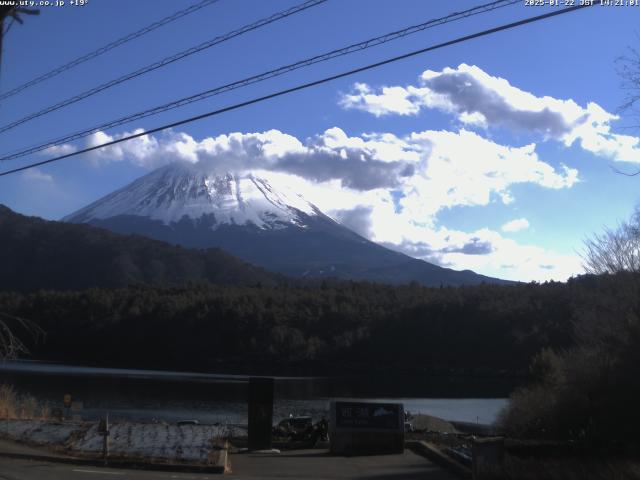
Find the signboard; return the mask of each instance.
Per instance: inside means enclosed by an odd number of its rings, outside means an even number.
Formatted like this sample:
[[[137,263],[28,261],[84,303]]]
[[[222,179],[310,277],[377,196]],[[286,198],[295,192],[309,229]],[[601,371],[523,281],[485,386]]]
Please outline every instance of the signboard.
[[[72,400],[70,407],[71,420],[76,421],[81,421],[82,419],[83,403],[84,402],[76,400]]]
[[[330,449],[332,453],[349,455],[358,454],[377,454],[400,453],[404,452],[404,409],[401,403],[384,403],[353,401],[332,401],[330,408],[330,423],[329,427]]]
[[[355,429],[378,430],[397,430],[400,425],[404,425],[404,413],[400,404],[395,404],[344,402],[335,402],[335,425],[337,429]]]

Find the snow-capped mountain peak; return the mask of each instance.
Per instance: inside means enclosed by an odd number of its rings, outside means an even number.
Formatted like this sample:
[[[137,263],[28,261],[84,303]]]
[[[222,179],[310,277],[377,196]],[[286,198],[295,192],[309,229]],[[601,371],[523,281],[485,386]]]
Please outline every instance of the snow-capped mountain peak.
[[[220,248],[250,263],[293,277],[333,277],[389,283],[404,283],[415,281],[428,285],[461,285],[499,281],[467,271],[459,272],[431,264],[388,249],[364,238],[329,217],[288,187],[250,173],[219,172],[202,165],[181,162],[160,168],[65,218],[67,222],[89,224],[121,234],[146,236],[188,248]]]
[[[184,163],[175,163],[156,170],[78,211],[68,216],[63,220],[77,222],[88,222],[105,219],[121,215],[132,215],[158,220],[167,225],[181,220],[185,217],[196,220],[204,216],[215,216],[215,228],[221,225],[253,225],[262,229],[277,229],[292,225],[304,226],[303,214],[313,216],[320,214],[319,210],[300,195],[283,188],[276,189],[266,180],[249,173],[240,174],[231,172],[219,173],[207,171],[203,167]]]

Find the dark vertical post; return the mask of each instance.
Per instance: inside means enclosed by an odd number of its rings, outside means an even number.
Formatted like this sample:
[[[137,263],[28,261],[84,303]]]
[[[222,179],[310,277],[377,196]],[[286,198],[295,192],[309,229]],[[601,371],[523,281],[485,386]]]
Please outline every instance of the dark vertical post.
[[[105,428],[103,444],[104,462],[105,466],[109,465],[108,464],[109,452],[109,438],[110,434],[109,427],[109,416],[107,412],[105,420]]]
[[[64,414],[64,420],[69,420],[71,417],[70,408],[71,410],[72,396],[69,394],[65,394],[63,398]]]
[[[98,433],[103,436],[103,453],[104,465],[106,466],[108,465],[109,449],[109,438],[110,434],[109,427],[109,417],[107,411],[106,417],[100,420],[98,427]]]
[[[273,397],[274,389],[274,382],[273,378],[263,378],[251,377],[249,380],[249,402],[248,443],[249,450],[267,450],[272,448]]]

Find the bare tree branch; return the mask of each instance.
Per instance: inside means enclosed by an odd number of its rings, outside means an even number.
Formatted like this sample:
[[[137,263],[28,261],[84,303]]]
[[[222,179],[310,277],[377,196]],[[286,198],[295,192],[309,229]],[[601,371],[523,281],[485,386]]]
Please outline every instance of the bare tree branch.
[[[593,235],[593,237],[585,240],[584,250],[581,254],[583,261],[583,266],[586,272],[594,274],[629,272],[640,273],[640,207],[637,208],[629,221],[620,223],[616,229],[606,228],[603,233]]]
[[[629,47],[626,54],[620,57],[616,60],[617,68],[616,68],[618,75],[621,79],[621,89],[625,91],[626,95],[622,105],[619,109],[620,114],[622,112],[636,116],[639,114],[636,108],[640,102],[640,51],[633,47]],[[640,34],[636,33],[636,38],[640,41]]]
[[[46,334],[37,324],[29,320],[5,313],[0,312],[0,358],[2,360],[15,358],[22,354],[30,353],[22,338],[14,332],[21,331],[22,337],[26,336],[37,341]]]

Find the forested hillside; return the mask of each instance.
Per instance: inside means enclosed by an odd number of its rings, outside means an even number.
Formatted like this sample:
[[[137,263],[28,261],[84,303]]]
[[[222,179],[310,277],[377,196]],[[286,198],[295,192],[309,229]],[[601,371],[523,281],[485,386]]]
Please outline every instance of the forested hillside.
[[[278,277],[262,269],[246,263],[218,249],[192,250],[133,235],[117,235],[105,230],[89,226],[46,221],[36,217],[26,217],[0,205],[0,290],[29,291],[40,289],[67,290],[94,287],[125,287],[132,284],[178,285],[190,281],[205,281],[216,283],[249,285],[260,283],[267,285],[275,284]]]

